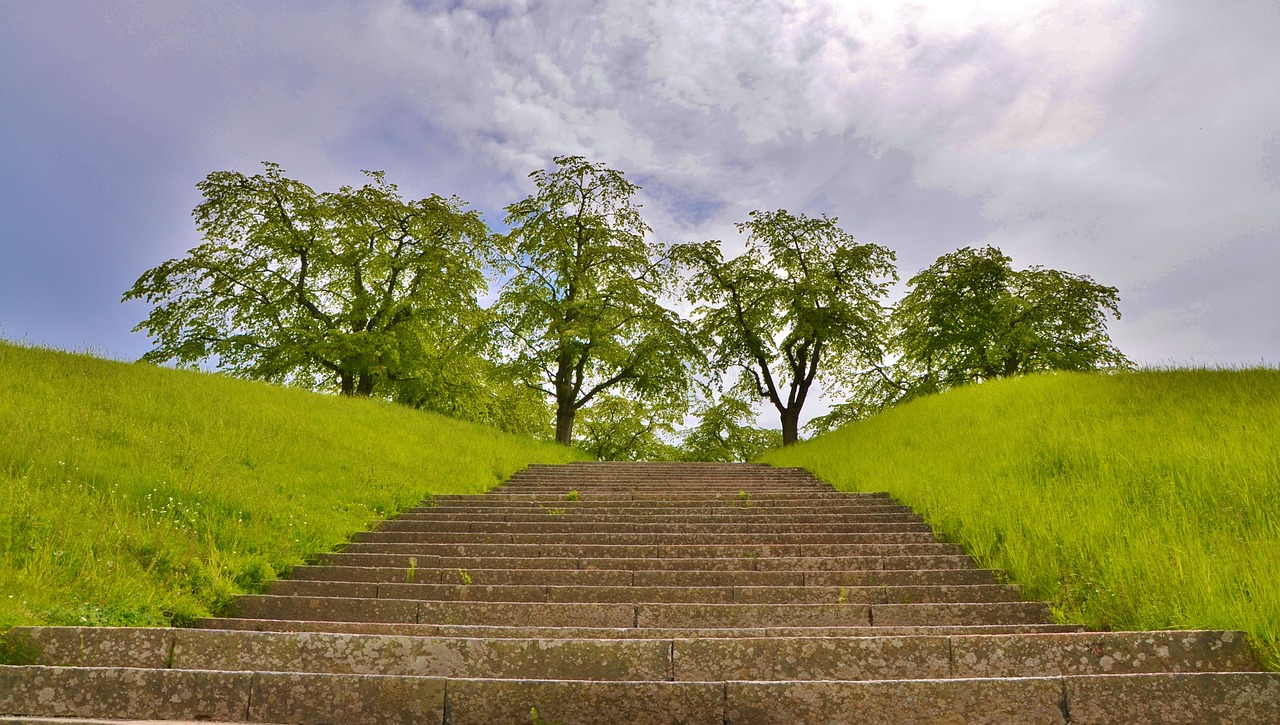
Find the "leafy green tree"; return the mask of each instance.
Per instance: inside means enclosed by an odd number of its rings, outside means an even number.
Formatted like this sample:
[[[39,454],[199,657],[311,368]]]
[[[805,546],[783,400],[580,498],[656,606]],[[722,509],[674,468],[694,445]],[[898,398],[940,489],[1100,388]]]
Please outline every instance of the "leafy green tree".
[[[1120,318],[1118,289],[1096,283],[1092,278],[1037,266],[1014,271],[1010,258],[994,246],[977,249],[966,247],[942,256],[908,281],[909,290],[891,314],[894,332],[887,352],[897,358],[892,365],[863,372],[850,401],[836,408],[831,415],[812,423],[818,431],[870,415],[886,406],[973,382],[1053,370],[1080,371],[1128,367],[1132,364],[1111,341],[1106,330],[1108,316]]]
[[[632,196],[640,188],[626,180],[622,173],[576,156],[555,157],[556,169],[534,171],[537,193],[507,207],[510,233],[499,241],[504,269],[511,275],[494,306],[507,338],[510,362],[524,384],[545,394],[554,405],[555,441],[571,445],[576,414],[604,392],[627,393],[635,399],[673,404],[683,399],[690,380],[688,363],[701,354],[685,322],[657,301],[670,287],[673,275],[661,248],[644,240],[649,231]]]
[[[976,250],[966,247],[941,257],[909,281],[909,291],[892,314],[895,328],[894,346],[905,369],[918,371],[926,388],[941,389],[976,381],[1050,370],[1079,371],[1130,365],[1129,361],[1110,341],[1106,329],[1108,312],[1119,320],[1119,290],[1099,284],[1089,277],[1035,266],[1019,271],[1012,270],[1011,259],[992,246]]]
[[[698,305],[699,329],[709,342],[716,372],[722,374],[734,366],[742,370],[741,384],[754,395],[769,401],[780,413],[783,445],[797,442],[800,413],[815,380],[837,387],[846,375],[879,358],[887,322],[880,300],[895,276],[892,252],[874,244],[859,244],[830,217],[810,218],[780,210],[771,212],[754,211],[737,229],[749,236],[744,254],[725,261],[718,240],[680,246],[675,254],[692,271],[686,287],[689,299]]]
[[[575,446],[600,460],[675,460],[679,455],[679,449],[667,442],[674,434],[674,425],[677,412],[661,406],[648,405],[638,400],[606,393],[599,396],[589,405],[581,409],[576,423]]]
[[[549,440],[551,432],[548,422],[551,411],[543,394],[529,389],[511,378],[508,370],[479,353],[470,351],[443,357],[411,377],[396,381],[391,395],[394,401],[408,406],[486,425],[508,432]]]
[[[699,412],[699,423],[687,431],[683,439],[684,459],[692,461],[744,462],[753,460],[765,452],[782,445],[781,430],[758,428],[747,422],[755,418],[755,412],[749,403],[733,395],[725,395],[714,403],[704,406]]]
[[[265,173],[249,176],[236,172],[212,172],[198,186],[205,200],[192,212],[205,243],[144,273],[124,295],[124,300],[141,299],[155,306],[138,328],[156,341],[144,360],[190,364],[211,360],[220,368],[239,376],[367,396],[389,381],[412,376],[466,332],[463,328],[479,314],[477,295],[486,288],[481,263],[489,243],[488,230],[476,212],[465,211],[461,200],[437,196],[406,202],[380,172],[365,172],[371,181],[361,188],[344,187],[335,193],[318,193],[303,183],[286,177],[278,164],[265,163]]]

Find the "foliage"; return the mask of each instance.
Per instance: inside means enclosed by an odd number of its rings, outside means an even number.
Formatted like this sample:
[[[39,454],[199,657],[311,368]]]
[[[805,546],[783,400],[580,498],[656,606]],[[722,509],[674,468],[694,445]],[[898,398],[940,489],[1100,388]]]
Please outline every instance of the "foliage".
[[[692,271],[686,289],[689,299],[698,304],[699,330],[710,341],[711,355],[720,374],[732,367],[741,368],[746,391],[770,402],[780,413],[784,446],[797,442],[800,411],[818,377],[833,385],[880,358],[886,323],[880,301],[895,278],[893,252],[873,244],[859,244],[830,217],[811,218],[781,210],[770,212],[752,211],[748,221],[737,225],[740,232],[749,235],[744,254],[724,261],[718,240],[679,246],[677,256]]]
[[[965,547],[983,566],[1005,570],[1027,598],[1051,601],[1060,620],[1102,629],[1244,629],[1272,667],[1280,667],[1280,583],[1274,563],[1280,560],[1280,409],[1280,370],[1254,369],[1042,374],[969,386],[912,401],[790,449],[768,453],[762,460],[777,465],[801,465],[842,490],[887,491],[922,513],[934,528]]]
[[[945,389],[970,382],[1050,370],[1081,371],[1129,365],[1128,360],[1112,345],[1106,333],[1107,312],[1119,319],[1117,288],[1100,285],[1088,277],[1036,266],[1014,272],[1010,258],[992,246],[977,250],[966,247],[941,257],[910,280],[910,290],[894,311],[895,345],[907,370],[918,370],[930,388]]]
[[[873,368],[861,373],[849,401],[824,418],[810,423],[818,433],[870,415],[888,405],[969,383],[1045,371],[1081,371],[1131,367],[1131,363],[1111,342],[1106,331],[1108,312],[1118,320],[1119,290],[1096,283],[1091,277],[1035,266],[1019,271],[1012,269],[1011,259],[993,246],[976,250],[966,247],[941,257],[909,281],[909,292],[892,311],[894,333],[889,351],[898,358],[890,368]]]
[[[543,393],[527,388],[511,378],[510,371],[486,358],[474,353],[459,355],[441,360],[441,364],[422,369],[414,378],[396,381],[391,400],[419,409],[496,428],[503,431],[548,440],[551,432],[547,423],[550,415],[550,409]]]
[[[129,364],[0,343],[0,540],[0,631],[18,624],[76,624],[147,625],[184,622],[214,612],[236,595],[256,591],[282,572],[348,540],[356,532],[435,493],[480,493],[533,462],[558,463],[582,457],[570,450],[379,401],[345,398],[142,364]]]
[[[755,412],[747,402],[731,395],[724,395],[714,403],[705,404],[699,412],[699,422],[685,434],[682,447],[684,460],[697,461],[742,462],[751,461],[767,451],[780,446],[782,442],[781,430],[757,428],[746,422],[755,418]]]
[[[604,393],[590,405],[580,410],[574,446],[599,460],[674,460],[680,452],[666,440],[674,435],[674,423],[679,411],[648,405],[634,399]]]
[[[277,164],[265,163],[265,173],[249,176],[236,172],[212,172],[198,186],[205,200],[192,212],[204,241],[182,258],[171,259],[144,273],[123,298],[145,300],[155,307],[139,327],[157,343],[144,360],[192,364],[214,359],[218,367],[238,376],[366,396],[393,380],[413,377],[438,358],[446,358],[479,317],[476,295],[486,287],[481,265],[489,234],[480,218],[455,197],[404,201],[381,172],[365,172],[371,181],[361,188],[344,187],[335,193],[319,193],[286,175]]]
[[[682,319],[657,301],[670,284],[671,272],[660,247],[644,241],[649,230],[632,198],[638,188],[619,172],[575,156],[556,157],[557,169],[533,171],[537,193],[507,207],[506,223],[513,228],[499,243],[504,268],[512,274],[494,306],[512,352],[510,361],[524,384],[543,393],[555,406],[555,440],[570,445],[576,413],[605,392],[628,392],[634,400],[671,407],[680,405],[689,384],[688,363],[701,354]]]

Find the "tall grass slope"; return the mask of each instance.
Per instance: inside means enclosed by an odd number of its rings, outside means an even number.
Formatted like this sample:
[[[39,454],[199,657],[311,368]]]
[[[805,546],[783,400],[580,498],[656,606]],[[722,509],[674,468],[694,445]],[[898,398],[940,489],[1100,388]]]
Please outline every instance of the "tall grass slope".
[[[1003,569],[1027,596],[1052,602],[1060,619],[1103,629],[1209,628],[1246,630],[1270,667],[1280,669],[1280,370],[1260,369],[1232,371],[1184,370],[1139,372],[1111,375],[1067,374],[1036,376],[972,386],[914,402],[762,459],[776,465],[803,466],[844,491],[887,490],[921,512],[935,528],[966,547],[983,565]]]
[[[278,574],[431,494],[483,492],[530,462],[565,462],[577,456],[564,448],[377,401],[349,399],[211,375],[0,343],[0,632],[18,624],[176,624],[215,612],[235,595],[256,590]]]

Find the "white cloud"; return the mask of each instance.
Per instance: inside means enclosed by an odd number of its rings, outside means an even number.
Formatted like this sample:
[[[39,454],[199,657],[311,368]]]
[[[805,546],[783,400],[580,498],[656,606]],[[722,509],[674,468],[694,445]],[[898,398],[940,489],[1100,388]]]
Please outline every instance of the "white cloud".
[[[648,218],[662,240],[721,238],[732,247],[740,243],[732,225],[757,206],[832,213],[860,238],[898,249],[904,276],[962,244],[998,243],[1021,264],[1041,263],[1093,275],[1139,305],[1115,329],[1137,357],[1174,354],[1258,357],[1246,331],[1212,322],[1243,298],[1217,294],[1197,308],[1141,296],[1175,278],[1194,296],[1199,268],[1235,269],[1242,289],[1264,290],[1271,271],[1245,262],[1280,229],[1280,11],[1263,1],[1222,4],[1080,0],[772,1],[745,4],[734,0],[421,3],[399,0],[330,4],[188,3],[166,0],[78,10],[71,28],[60,19],[66,11],[13,13],[41,67],[71,69],[78,101],[99,122],[169,129],[191,155],[179,170],[191,185],[207,172],[276,160],[318,188],[359,181],[359,168],[386,168],[406,193],[455,192],[493,214],[531,189],[525,175],[562,153],[580,153],[611,164],[644,183]],[[186,228],[165,241],[176,254],[191,241]]]

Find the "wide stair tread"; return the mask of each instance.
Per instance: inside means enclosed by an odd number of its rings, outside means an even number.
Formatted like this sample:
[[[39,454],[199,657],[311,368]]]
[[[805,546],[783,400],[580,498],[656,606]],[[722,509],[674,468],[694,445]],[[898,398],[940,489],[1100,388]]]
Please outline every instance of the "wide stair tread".
[[[447,723],[532,722],[531,707],[544,722],[806,723],[813,722],[1280,723],[1280,674],[1263,672],[1240,632],[1093,632],[1053,622],[1048,605],[1027,600],[952,544],[938,540],[920,517],[885,494],[838,493],[804,471],[751,464],[580,463],[529,467],[486,496],[436,496],[255,595],[238,599],[229,617],[200,620],[196,629],[18,628],[7,634],[6,649],[28,662],[0,668],[0,723],[250,722]]]

